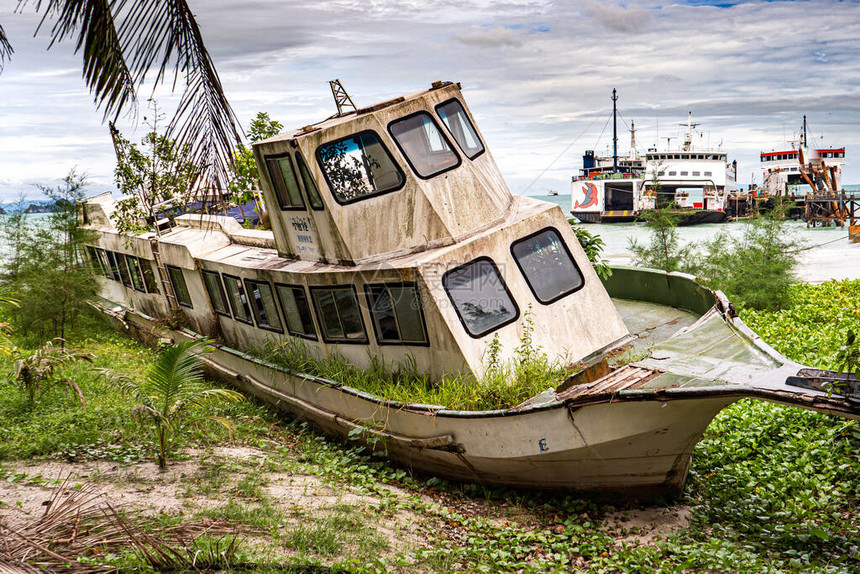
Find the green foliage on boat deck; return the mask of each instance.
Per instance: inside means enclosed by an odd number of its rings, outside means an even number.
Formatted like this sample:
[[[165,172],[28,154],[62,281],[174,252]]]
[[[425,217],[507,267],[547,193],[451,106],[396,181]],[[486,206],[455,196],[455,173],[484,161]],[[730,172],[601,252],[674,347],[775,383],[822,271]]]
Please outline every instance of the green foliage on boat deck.
[[[458,374],[447,375],[438,380],[432,380],[425,374],[418,372],[414,359],[409,357],[401,363],[387,366],[379,357],[371,357],[371,368],[359,368],[338,354],[324,358],[316,358],[308,346],[298,339],[292,338],[284,342],[271,339],[261,348],[253,349],[252,353],[280,367],[330,380],[374,395],[378,397],[399,402],[441,405],[454,410],[490,410],[511,408],[548,389],[557,387],[569,373],[566,363],[560,359],[552,361],[533,341],[534,326],[533,316],[528,310],[524,314],[522,338],[510,362],[500,361],[501,351],[498,339],[491,341],[485,360],[487,364],[486,373],[477,381],[470,376]]]

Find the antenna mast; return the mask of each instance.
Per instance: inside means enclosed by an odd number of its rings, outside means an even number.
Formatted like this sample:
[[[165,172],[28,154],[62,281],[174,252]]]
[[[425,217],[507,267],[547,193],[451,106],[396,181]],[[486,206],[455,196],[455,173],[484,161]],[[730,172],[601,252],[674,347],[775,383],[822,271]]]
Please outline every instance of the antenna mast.
[[[334,79],[336,80],[329,81],[332,92],[338,111],[336,116],[340,116],[344,115],[343,108],[351,107],[353,112],[357,109],[351,98],[343,87],[339,79]]]
[[[613,172],[618,172],[617,134],[617,112],[616,103],[618,98],[617,95],[617,90],[613,89],[612,93],[613,109]]]

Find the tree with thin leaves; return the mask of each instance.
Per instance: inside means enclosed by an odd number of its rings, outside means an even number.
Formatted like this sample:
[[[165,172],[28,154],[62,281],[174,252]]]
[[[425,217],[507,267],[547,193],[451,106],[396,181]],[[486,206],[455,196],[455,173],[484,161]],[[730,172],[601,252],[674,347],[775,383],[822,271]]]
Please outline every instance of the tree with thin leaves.
[[[173,85],[184,84],[184,91],[167,132],[168,139],[175,140],[178,149],[189,149],[189,161],[198,167],[196,182],[212,191],[224,190],[232,174],[233,150],[241,140],[236,116],[227,100],[212,59],[203,42],[203,36],[187,0],[38,0],[31,2],[19,0],[18,10],[31,6],[43,15],[37,31],[45,27],[51,38],[50,46],[68,39],[75,43],[75,51],[83,55],[83,76],[105,118],[116,120],[122,112],[136,113],[139,89],[145,84],[155,86],[172,76]],[[15,52],[5,31],[0,24],[0,72]]]
[[[145,380],[139,384],[130,378],[107,371],[102,371],[107,378],[118,384],[123,391],[132,394],[138,403],[132,412],[151,421],[159,470],[166,471],[167,459],[172,453],[178,437],[191,426],[206,421],[217,422],[232,432],[232,425],[224,418],[205,414],[205,408],[221,404],[238,402],[244,399],[243,395],[233,390],[206,387],[201,368],[202,357],[212,351],[209,340],[201,340],[183,342],[166,348],[150,369]]]

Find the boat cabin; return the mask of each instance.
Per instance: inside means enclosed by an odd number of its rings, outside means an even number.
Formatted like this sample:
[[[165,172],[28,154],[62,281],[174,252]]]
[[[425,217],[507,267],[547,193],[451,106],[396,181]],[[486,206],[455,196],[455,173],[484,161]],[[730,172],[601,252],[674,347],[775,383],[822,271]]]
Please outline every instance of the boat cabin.
[[[356,110],[253,144],[272,230],[245,230],[231,217],[183,214],[169,233],[121,237],[111,222],[112,198],[101,196],[86,202],[89,226],[100,233],[89,254],[100,273],[104,298],[160,318],[175,309],[192,329],[241,349],[261,346],[268,339],[300,338],[318,357],[339,355],[363,367],[378,359],[391,366],[408,360],[435,378],[458,372],[483,373],[487,347],[498,338],[503,359],[511,358],[522,339],[525,320],[534,323],[534,343],[550,356],[560,356],[574,362],[626,339],[628,332],[571,229],[560,206],[511,194],[462,96],[459,84],[437,82],[429,89]]]

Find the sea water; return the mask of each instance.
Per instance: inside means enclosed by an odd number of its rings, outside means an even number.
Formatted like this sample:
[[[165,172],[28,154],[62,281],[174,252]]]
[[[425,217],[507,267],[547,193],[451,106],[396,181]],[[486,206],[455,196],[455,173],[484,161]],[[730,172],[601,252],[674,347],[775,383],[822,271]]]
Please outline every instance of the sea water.
[[[806,222],[789,220],[786,224],[794,236],[802,242],[802,249],[799,253],[799,263],[796,273],[799,280],[816,283],[834,279],[860,279],[860,243],[849,242],[847,227],[825,227],[807,228]],[[603,254],[610,264],[632,265],[632,255],[629,248],[630,242],[647,243],[651,237],[647,228],[643,223],[584,224],[585,229],[601,238],[605,244]],[[749,224],[746,220],[719,224],[707,224],[679,227],[677,231],[682,245],[707,240],[722,232],[739,237]],[[571,198],[569,193],[556,196],[536,196],[536,198],[560,205],[567,216],[571,218],[570,209]],[[846,185],[845,189],[850,192],[860,192],[860,185]]]

